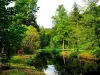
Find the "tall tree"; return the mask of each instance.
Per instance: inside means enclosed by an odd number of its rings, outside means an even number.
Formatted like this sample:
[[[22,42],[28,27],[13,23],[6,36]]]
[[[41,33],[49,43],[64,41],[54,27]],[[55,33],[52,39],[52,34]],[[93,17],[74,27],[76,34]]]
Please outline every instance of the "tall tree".
[[[36,49],[37,51],[40,47],[40,39],[39,34],[36,29],[37,28],[35,28],[31,26],[25,28],[27,28],[27,30],[24,35],[25,35],[25,36],[22,41],[22,43],[21,43],[24,49],[25,54],[26,53],[30,53],[31,54],[36,52]]]
[[[69,20],[71,28],[70,33],[69,37],[70,35],[70,41],[71,45],[73,45],[75,49],[76,47],[78,51],[79,42],[81,37],[81,33],[82,27],[80,24],[80,21],[81,17],[79,9],[77,4],[75,3],[77,2],[74,2],[73,9],[71,13],[70,12]]]
[[[16,49],[21,47],[21,43],[23,38],[24,38],[24,34],[26,30],[27,30],[25,26],[30,26],[30,25],[36,28],[37,30],[38,31],[39,31],[39,27],[36,22],[36,18],[35,14],[37,10],[37,5],[36,4],[37,0],[19,0],[21,1],[17,0],[15,1],[14,14],[13,16],[12,14],[12,22],[9,28],[9,35],[14,35],[9,37],[12,38],[10,39],[9,39],[12,45],[11,48],[12,46],[13,50],[15,49],[16,51]],[[14,39],[13,41],[12,39],[13,37]]]
[[[15,2],[15,16],[13,17],[14,19],[15,25],[17,21],[17,24],[22,25],[20,24],[24,24],[28,26],[31,25],[37,29],[38,32],[39,30],[39,26],[38,26],[36,21],[36,17],[35,13],[37,12],[38,8],[36,4],[37,2],[37,0],[19,0],[21,1],[17,0]]]
[[[8,53],[10,52],[8,48],[9,48],[8,45],[9,47],[8,34],[9,25],[11,22],[11,16],[13,13],[12,14],[13,10],[12,8],[7,8],[7,5],[9,5],[9,3],[12,3],[10,2],[15,0],[0,0],[0,12],[1,10],[0,15],[0,61],[2,62],[7,61],[8,58],[10,54]],[[3,56],[4,56],[4,57],[3,58]]]
[[[94,47],[99,46],[100,48],[99,44],[100,46],[100,38],[99,40],[100,36],[99,34],[100,34],[99,28],[100,30],[100,24],[99,26],[100,21],[99,17],[100,19],[99,15],[100,15],[99,11],[100,13],[100,4],[98,7],[96,3],[97,2],[90,2],[87,8],[83,14],[83,17],[84,25],[88,27],[88,29],[91,29],[91,35],[89,35],[89,41],[93,42],[91,44],[91,48]]]
[[[30,23],[29,25],[35,25],[33,26],[37,28],[37,31],[39,27],[37,26],[36,21],[35,14],[33,13],[35,13],[37,9],[35,8],[37,8],[36,3],[38,1],[34,0],[16,0],[15,1],[15,7],[7,7],[7,5],[8,5],[13,1],[15,0],[2,0],[0,0],[0,12],[1,10],[0,17],[0,56],[1,62],[6,61],[5,59],[9,59],[9,55],[10,57],[12,52],[11,50],[13,47],[17,48],[15,47],[20,47],[20,44],[23,38],[23,35],[26,30],[25,26],[23,25],[28,25],[25,22],[27,20],[31,18],[31,21],[27,21]],[[3,57],[4,55],[5,57],[5,58]],[[33,17],[30,17],[31,16]]]
[[[65,38],[67,38],[69,30],[68,18],[67,13],[63,5],[59,5],[57,11],[56,9],[56,14],[51,18],[53,18],[53,22],[54,26],[53,28],[56,34],[56,36],[55,34],[52,40],[53,40],[53,44],[55,42],[57,45],[57,42],[62,42],[62,48],[64,51],[64,47],[65,43],[64,45],[65,41],[69,41]]]
[[[56,34],[56,36],[55,34],[52,40],[52,44],[53,43],[57,45],[58,42],[62,42],[62,49],[64,52],[65,45],[65,41],[69,42],[68,41],[68,38],[67,40],[69,29],[68,18],[67,13],[63,5],[59,5],[57,11],[56,9],[56,13],[55,16],[51,17],[53,18],[54,28],[54,30]],[[64,65],[65,63],[65,59],[63,55]]]

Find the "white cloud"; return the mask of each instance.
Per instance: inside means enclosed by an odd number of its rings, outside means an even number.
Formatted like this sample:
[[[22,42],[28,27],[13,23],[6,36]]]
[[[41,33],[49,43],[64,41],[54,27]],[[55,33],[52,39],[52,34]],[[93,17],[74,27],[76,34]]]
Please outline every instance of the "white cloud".
[[[38,0],[38,3],[37,4],[40,8],[38,12],[37,13],[37,17],[38,15],[37,20],[38,23],[41,27],[42,25],[46,28],[51,28],[52,26],[52,21],[51,18],[53,14],[54,16],[54,12],[55,13],[58,6],[58,5],[63,4],[66,9],[68,12],[71,11],[74,1],[78,2],[76,3],[82,6],[83,5],[82,0]]]
[[[37,4],[40,8],[38,12],[37,13],[37,17],[38,15],[37,21],[39,25],[42,25],[46,28],[51,28],[52,27],[52,23],[51,18],[54,13],[56,10],[56,9],[60,3],[58,0],[39,0]]]
[[[66,9],[68,12],[71,11],[74,1],[76,1],[76,3],[82,6],[83,5],[82,0],[38,0],[37,4],[40,8],[38,12],[37,13],[37,22],[41,27],[42,25],[46,28],[51,28],[52,26],[52,19],[51,18],[54,14],[55,13],[58,6],[58,5],[63,4]],[[13,2],[11,3],[6,7],[14,7],[15,3],[16,2]]]

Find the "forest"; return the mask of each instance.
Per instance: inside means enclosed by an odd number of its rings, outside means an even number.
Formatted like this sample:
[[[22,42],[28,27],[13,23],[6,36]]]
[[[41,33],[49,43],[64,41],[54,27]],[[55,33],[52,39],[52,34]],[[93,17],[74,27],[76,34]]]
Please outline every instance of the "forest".
[[[0,0],[0,75],[46,75],[43,70],[47,68],[48,64],[50,65],[54,65],[57,72],[58,73],[53,75],[99,75],[95,73],[100,73],[100,5],[98,5],[99,0],[84,0],[86,4],[83,9],[81,6],[79,6],[75,1],[74,3],[71,12],[67,12],[67,11],[64,6],[65,5],[59,5],[55,13],[52,17],[52,24],[53,24],[52,28],[46,28],[39,26],[36,19],[37,19],[37,15],[36,14],[41,7],[37,6],[37,0]],[[15,6],[13,7],[8,7],[8,6],[11,2],[15,2]],[[78,63],[79,61],[80,65],[76,63]],[[85,67],[82,66],[84,65]]]

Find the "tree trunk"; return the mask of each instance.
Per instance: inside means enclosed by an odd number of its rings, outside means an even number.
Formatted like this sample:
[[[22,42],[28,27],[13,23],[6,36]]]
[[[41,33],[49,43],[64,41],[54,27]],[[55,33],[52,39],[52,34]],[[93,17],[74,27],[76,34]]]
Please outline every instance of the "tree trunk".
[[[62,50],[64,51],[64,40],[63,38]],[[65,65],[65,59],[63,54],[63,59]]]
[[[62,48],[64,52],[64,38],[63,41]]]

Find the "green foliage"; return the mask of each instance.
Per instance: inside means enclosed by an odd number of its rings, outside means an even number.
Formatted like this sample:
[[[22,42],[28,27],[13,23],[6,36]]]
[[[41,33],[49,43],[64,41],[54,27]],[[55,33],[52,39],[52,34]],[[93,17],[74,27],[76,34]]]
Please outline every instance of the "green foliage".
[[[28,75],[26,73],[22,71],[17,70],[15,71],[14,71],[8,75]]]
[[[73,9],[70,14],[69,17],[70,27],[71,25],[69,35],[69,43],[70,41],[69,46],[73,48],[75,48],[78,52],[79,50],[79,49],[82,43],[85,41],[86,37],[84,34],[87,33],[83,30],[86,29],[84,26],[82,26],[80,22],[82,17],[79,10],[78,5],[77,6],[76,1],[73,6]]]
[[[13,15],[14,22],[13,23],[18,25],[23,24],[29,26],[31,25],[32,26],[36,28],[37,30],[38,31],[39,31],[39,27],[36,22],[36,17],[35,13],[37,12],[38,8],[36,4],[37,2],[37,0],[20,0],[22,1],[16,0],[15,5],[15,13],[16,13],[14,17]]]
[[[93,52],[92,50],[93,55],[97,58],[100,58],[100,48],[96,48]]]
[[[36,57],[34,56],[32,57],[28,59],[27,58],[26,64],[28,65],[32,65],[33,61],[35,61]]]
[[[22,40],[24,37],[24,33],[26,30],[25,26],[23,25],[27,25],[27,26],[31,25],[34,26],[39,32],[39,27],[36,22],[36,18],[35,14],[37,10],[37,6],[36,4],[37,0],[19,0],[21,1],[17,0],[0,0],[0,12],[1,10],[0,17],[0,54],[3,53],[5,53],[7,58],[6,60],[10,58],[12,54],[15,54],[17,49],[20,48],[21,48],[21,44]],[[7,5],[8,5],[13,1],[15,2],[15,6],[13,7],[7,7]],[[0,58],[2,58],[1,56]],[[0,61],[2,61],[1,59]]]
[[[20,0],[22,1],[16,0],[15,2],[14,13],[13,11],[14,15],[12,15],[11,20],[12,18],[11,24],[8,30],[10,32],[8,34],[9,38],[8,36],[10,43],[9,44],[11,48],[12,51],[10,51],[15,53],[18,51],[15,51],[22,47],[21,45],[22,41],[25,36],[25,32],[27,31],[27,27],[25,26],[30,26],[30,25],[34,27],[38,30],[39,27],[38,26],[36,22],[35,13],[37,9],[36,2],[38,1],[34,0]]]
[[[78,52],[71,52],[69,56],[71,58],[69,59],[78,58]]]
[[[27,53],[34,53],[38,48],[39,50],[40,44],[40,39],[38,38],[40,38],[39,34],[35,28],[31,26],[27,27],[26,26],[27,30],[25,33],[25,36],[23,40],[22,41],[22,45],[24,49],[24,52]]]
[[[10,7],[6,8],[7,4],[8,6],[10,2],[15,0],[0,0],[0,12],[1,10],[0,17],[0,56],[1,54],[1,53],[5,53],[6,56],[4,56],[8,59],[5,59],[5,62],[7,62],[8,61],[10,56],[10,51],[11,53],[9,46],[10,46],[9,42],[8,38],[9,40],[8,35],[8,30],[11,23],[11,17],[13,14],[13,8],[8,8]],[[0,61],[3,61],[1,60],[2,59],[4,58],[0,57]],[[3,62],[3,63],[4,63],[4,62]]]
[[[18,48],[21,48],[21,44],[22,40],[25,36],[24,35],[25,31],[27,30],[24,25],[16,26],[13,25],[9,27],[8,34],[8,38],[10,39],[8,39],[10,46],[9,46],[11,49],[12,54],[16,54]]]
[[[63,5],[59,5],[57,10],[56,10],[56,14],[52,17],[53,18],[53,24],[54,24],[53,31],[54,32],[54,36],[52,37],[52,39],[51,39],[51,45],[54,44],[54,46],[56,48],[56,46],[55,45],[57,45],[57,43],[60,43],[61,44],[61,42],[65,43],[65,40],[67,40],[68,32],[69,31],[68,16],[67,16],[67,13]],[[59,47],[57,46],[57,47]],[[56,34],[56,35],[55,34]]]
[[[52,32],[51,34],[51,29],[47,29],[42,27],[41,29],[40,27],[40,45],[41,49],[48,47],[50,43],[51,36]]]
[[[10,61],[12,63],[19,63],[19,65],[22,61],[22,58],[19,57],[21,56],[13,56]]]
[[[30,66],[34,60],[35,60],[36,56],[28,56],[28,57],[24,55],[22,56],[13,56],[10,61],[10,63],[17,64],[29,65]]]

